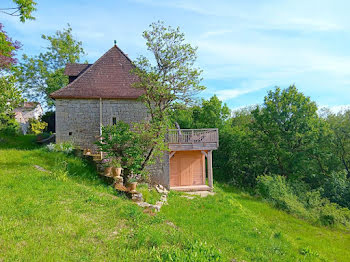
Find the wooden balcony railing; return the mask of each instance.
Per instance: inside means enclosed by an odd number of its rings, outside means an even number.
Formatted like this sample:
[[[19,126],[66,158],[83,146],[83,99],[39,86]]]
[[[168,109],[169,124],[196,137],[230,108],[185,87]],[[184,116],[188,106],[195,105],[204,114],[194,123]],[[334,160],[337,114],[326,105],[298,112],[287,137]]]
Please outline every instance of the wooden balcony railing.
[[[212,129],[170,129],[168,132],[167,139],[169,144],[203,144],[203,145],[207,144],[211,144],[215,146],[217,149],[219,141],[218,136],[218,131],[217,127]]]

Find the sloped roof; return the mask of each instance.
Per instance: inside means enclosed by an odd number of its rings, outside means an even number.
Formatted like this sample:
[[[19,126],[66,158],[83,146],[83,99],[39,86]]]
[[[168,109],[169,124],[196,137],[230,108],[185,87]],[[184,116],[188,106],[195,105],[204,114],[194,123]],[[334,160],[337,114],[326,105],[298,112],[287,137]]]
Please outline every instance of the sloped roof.
[[[24,101],[26,102],[21,103],[18,107],[13,110],[16,112],[18,112],[24,110],[28,111],[29,110],[33,110],[38,106],[42,107],[41,106],[39,102],[30,102]]]
[[[144,91],[132,87],[132,84],[138,79],[130,72],[134,66],[129,58],[115,45],[109,50],[93,64],[90,66],[83,72],[72,82],[65,87],[54,92],[49,96],[54,99],[62,98],[73,99],[73,98],[80,99],[95,99],[99,98],[110,99],[116,99],[120,98],[129,99],[135,99],[142,95]]]
[[[86,69],[92,65],[93,64],[76,64],[78,63],[71,64],[69,63],[68,65],[67,63],[64,72],[64,74],[68,76],[77,76]]]

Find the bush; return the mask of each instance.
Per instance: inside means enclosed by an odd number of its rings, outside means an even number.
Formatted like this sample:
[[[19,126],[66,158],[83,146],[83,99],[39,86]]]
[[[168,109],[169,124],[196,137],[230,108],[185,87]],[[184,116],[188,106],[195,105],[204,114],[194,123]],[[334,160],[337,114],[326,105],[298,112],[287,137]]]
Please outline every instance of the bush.
[[[13,115],[4,114],[0,114],[0,133],[9,136],[17,135],[19,132],[19,125],[18,123],[13,116]]]
[[[68,154],[72,153],[74,149],[74,145],[70,142],[62,142],[64,143],[59,143],[57,144],[51,143],[46,146],[47,149],[52,152],[64,152],[62,153]]]
[[[287,183],[285,177],[279,176],[269,176],[259,176],[257,179],[257,189],[260,195],[264,198],[273,203],[275,206],[288,212],[296,214],[300,216],[307,216],[307,212],[303,205],[299,201],[297,196],[293,194],[291,187]]]
[[[339,204],[340,206],[350,208],[350,182],[345,171],[341,172],[334,172],[327,178],[326,179],[322,187],[322,196],[329,199],[331,202]]]
[[[47,126],[48,124],[39,120],[34,118],[30,118],[28,122],[29,122],[29,128],[28,132],[29,134],[33,134],[37,135],[43,132],[43,131]]]
[[[122,121],[118,121],[115,125],[102,127],[102,134],[101,139],[95,143],[98,145],[100,151],[107,153],[108,157],[113,159],[117,159],[121,161],[121,165],[124,170],[123,174],[127,176],[130,174],[141,174],[146,177],[147,171],[143,168],[143,164],[146,156],[150,149],[146,146],[148,141],[139,132],[135,131],[135,125],[132,129],[129,124]]]
[[[303,218],[310,220],[315,223],[327,226],[331,226],[340,224],[346,226],[350,225],[350,211],[346,208],[341,208],[338,204],[332,203],[327,199],[322,197],[320,191],[308,189],[307,185],[300,182],[298,182],[294,185],[286,181],[285,177],[279,176],[266,176],[259,176],[257,180],[257,192],[264,198],[278,208],[279,208],[297,216]]]

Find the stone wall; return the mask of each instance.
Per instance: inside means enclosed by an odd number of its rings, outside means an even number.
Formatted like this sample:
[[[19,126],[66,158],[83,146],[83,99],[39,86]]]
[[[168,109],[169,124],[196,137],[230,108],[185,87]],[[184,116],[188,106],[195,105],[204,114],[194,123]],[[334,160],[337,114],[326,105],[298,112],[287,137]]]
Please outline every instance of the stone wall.
[[[99,125],[100,121],[100,103],[99,99],[56,99],[56,138],[57,142],[67,141],[71,141],[83,149],[89,148],[96,152],[97,148],[94,143],[99,135],[100,129]],[[102,100],[102,125],[111,125],[114,117],[116,122],[120,120],[130,123],[140,121],[147,117],[147,111],[142,102],[135,100]]]
[[[56,142],[58,143],[66,141],[71,141],[82,149],[90,149],[96,153],[97,151],[97,147],[94,143],[98,138],[100,130],[100,99],[56,99]],[[116,100],[107,99],[109,100],[102,100],[102,123],[104,126],[113,124],[113,117],[115,121],[121,120],[129,123],[136,122],[146,119],[148,115],[146,108],[141,101],[124,99]],[[167,152],[164,156],[164,161],[160,161],[150,168],[151,177],[153,182],[156,183],[161,184],[168,187],[169,183],[169,162],[168,155]]]
[[[151,175],[150,179],[152,183],[162,185],[169,189],[170,187],[170,179],[169,152],[164,152],[163,157],[158,159],[154,165],[150,166],[149,167],[148,169]]]

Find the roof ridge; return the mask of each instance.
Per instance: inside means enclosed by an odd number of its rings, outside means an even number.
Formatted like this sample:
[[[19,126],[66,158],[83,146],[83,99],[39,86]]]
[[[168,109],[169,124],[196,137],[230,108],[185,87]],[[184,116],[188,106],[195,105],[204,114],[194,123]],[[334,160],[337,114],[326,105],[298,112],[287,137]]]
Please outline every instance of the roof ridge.
[[[134,65],[133,61],[127,56],[129,55],[127,55],[116,45],[115,45],[111,48],[116,47],[124,56],[125,58],[126,56],[127,60],[128,60]]]
[[[112,50],[114,46],[111,48],[104,54],[98,59],[82,73],[73,81],[66,86],[56,91],[51,94],[50,95],[50,96],[58,91],[65,89],[68,89],[72,84],[73,83],[78,80],[94,67],[100,60],[104,57]]]
[[[75,96],[83,98],[92,97],[96,98],[100,97],[104,98],[109,97],[128,98],[126,97],[134,98],[139,97],[143,93],[132,88],[132,83],[136,80],[131,71],[135,66],[132,60],[116,45],[114,45],[93,63],[88,65],[74,80],[66,86],[50,94],[51,98],[73,97]],[[121,68],[117,67],[119,63],[122,67]],[[99,72],[102,67],[103,71]]]
[[[70,88],[73,83],[77,81],[88,72],[92,70],[96,64],[98,64],[100,60],[106,56],[109,52],[113,50],[113,48],[116,48],[127,60],[131,62],[132,65],[134,65],[131,59],[116,45],[115,45],[112,47],[106,52],[90,66],[85,69],[77,78],[66,86],[50,94],[50,96],[56,93],[60,93],[61,90]]]

